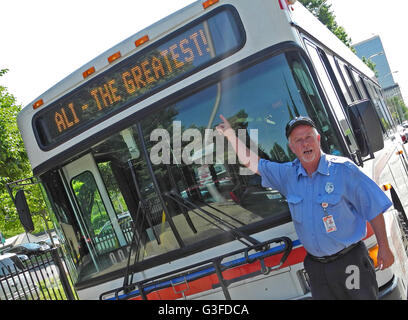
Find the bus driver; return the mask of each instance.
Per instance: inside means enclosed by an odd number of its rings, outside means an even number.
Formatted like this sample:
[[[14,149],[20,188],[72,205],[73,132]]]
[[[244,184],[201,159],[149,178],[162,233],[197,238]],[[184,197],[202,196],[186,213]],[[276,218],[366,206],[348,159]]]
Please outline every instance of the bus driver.
[[[378,242],[378,264],[382,270],[393,264],[394,258],[388,243],[383,214],[392,204],[383,191],[352,162],[347,158],[329,155],[322,152],[320,146],[320,137],[312,120],[307,117],[298,117],[290,121],[286,127],[286,136],[289,141],[289,147],[297,157],[292,163],[278,163],[259,158],[256,154],[247,148],[244,143],[237,138],[229,122],[221,115],[222,123],[215,128],[229,140],[241,162],[253,172],[262,176],[262,185],[279,190],[287,199],[295,229],[307,253],[304,263],[304,267],[310,278],[312,298],[317,299],[378,299],[378,289],[374,267],[363,240],[366,233],[366,221],[370,222]],[[348,279],[354,271],[355,277],[351,283]]]

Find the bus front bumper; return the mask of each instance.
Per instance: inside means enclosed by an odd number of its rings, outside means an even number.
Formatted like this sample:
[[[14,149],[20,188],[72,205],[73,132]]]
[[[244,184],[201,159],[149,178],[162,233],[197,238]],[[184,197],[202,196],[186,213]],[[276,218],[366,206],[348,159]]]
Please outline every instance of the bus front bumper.
[[[408,298],[407,296],[407,292],[404,292],[403,286],[399,278],[394,275],[391,280],[384,285],[379,288],[379,300],[405,300]]]

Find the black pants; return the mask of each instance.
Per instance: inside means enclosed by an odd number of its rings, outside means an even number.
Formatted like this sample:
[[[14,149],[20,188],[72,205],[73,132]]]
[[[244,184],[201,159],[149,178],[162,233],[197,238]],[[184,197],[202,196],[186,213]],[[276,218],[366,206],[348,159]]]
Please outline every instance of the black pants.
[[[304,261],[304,267],[310,279],[312,298],[320,300],[350,299],[357,300],[367,300],[378,299],[378,286],[376,280],[374,267],[371,259],[368,254],[365,244],[362,242],[344,255],[331,262],[324,263],[313,260],[308,254]]]

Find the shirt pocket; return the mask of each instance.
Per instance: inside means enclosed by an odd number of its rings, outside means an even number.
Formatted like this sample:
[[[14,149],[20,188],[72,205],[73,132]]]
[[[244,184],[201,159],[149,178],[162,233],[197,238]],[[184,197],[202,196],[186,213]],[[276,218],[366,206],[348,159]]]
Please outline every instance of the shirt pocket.
[[[342,198],[341,194],[326,194],[322,195],[320,195],[317,197],[317,201],[321,207],[323,203],[327,203],[328,204],[327,211],[338,208],[341,204],[341,202],[340,204]]]
[[[302,223],[303,218],[302,209],[303,198],[299,196],[295,195],[289,195],[288,194],[287,199],[291,214],[293,220],[299,223]]]

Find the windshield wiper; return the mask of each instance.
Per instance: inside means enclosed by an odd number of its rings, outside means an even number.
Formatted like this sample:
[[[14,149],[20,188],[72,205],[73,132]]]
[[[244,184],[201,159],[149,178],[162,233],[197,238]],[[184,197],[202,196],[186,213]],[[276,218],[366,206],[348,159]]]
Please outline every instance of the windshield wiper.
[[[140,209],[142,209],[143,218],[147,218],[146,219],[149,225],[158,244],[160,244],[160,239],[157,234],[153,226],[149,210],[150,211],[151,211],[148,205],[142,195],[139,186],[133,164],[131,158],[129,161],[128,159],[128,164],[132,177],[134,186],[136,190],[137,195],[139,199],[139,205],[138,210],[136,216],[136,220],[139,220],[138,215],[139,217]]]
[[[230,223],[222,219],[216,215],[198,206],[192,202],[180,196],[176,191],[172,190],[173,191],[163,193],[163,195],[174,201],[180,205],[190,210],[208,222],[220,229],[228,232],[232,234],[236,240],[240,241],[247,246],[257,245],[261,243],[261,242],[254,238],[240,231],[237,227]],[[207,216],[218,222],[216,223],[206,218]],[[223,229],[220,225],[225,226],[228,230]],[[200,211],[204,216],[195,211],[196,210]],[[244,239],[250,243],[248,243],[241,240]],[[222,213],[222,211],[215,209]]]

